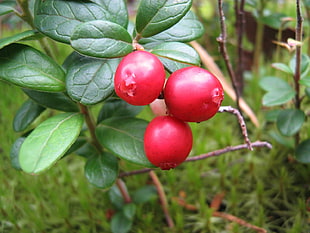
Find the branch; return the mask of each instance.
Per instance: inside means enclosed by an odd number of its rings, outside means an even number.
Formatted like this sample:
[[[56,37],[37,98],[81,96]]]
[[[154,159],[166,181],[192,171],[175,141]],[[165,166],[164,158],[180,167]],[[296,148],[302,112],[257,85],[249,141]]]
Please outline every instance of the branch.
[[[116,184],[121,193],[121,194],[124,199],[125,203],[131,203],[131,199],[127,190],[126,187],[125,183],[119,178],[118,180],[117,178]]]
[[[169,213],[169,211],[167,199],[162,185],[158,177],[154,171],[150,171],[149,174],[157,190],[159,197],[161,205],[162,208],[167,222],[169,228],[173,228],[174,227],[174,223]]]
[[[242,145],[233,146],[229,146],[224,148],[204,154],[199,155],[187,158],[184,162],[188,162],[200,160],[205,159],[211,157],[218,156],[229,152],[234,151],[245,149],[248,149],[248,144],[240,144]],[[119,174],[119,177],[124,177],[133,175],[146,173],[151,171],[155,169],[152,168],[146,168],[144,169],[136,170],[128,172],[124,172]],[[257,141],[250,144],[252,148],[259,147],[266,147],[271,150],[272,146],[269,142],[261,141]]]
[[[222,113],[223,112],[228,112],[235,115],[238,119],[239,124],[245,141],[248,146],[249,151],[250,150],[254,150],[253,149],[251,145],[251,142],[248,136],[246,125],[244,121],[244,119],[239,110],[235,109],[230,106],[221,106],[218,112]]]
[[[240,109],[239,104],[239,100],[240,96],[239,91],[236,84],[236,77],[231,64],[229,56],[227,50],[226,46],[227,34],[226,29],[225,18],[223,9],[223,5],[222,0],[218,0],[218,6],[220,19],[220,23],[221,33],[217,40],[219,44],[220,50],[221,53],[225,62],[226,67],[228,71],[229,76],[231,79],[233,88],[234,88],[236,95],[236,100],[237,108]]]

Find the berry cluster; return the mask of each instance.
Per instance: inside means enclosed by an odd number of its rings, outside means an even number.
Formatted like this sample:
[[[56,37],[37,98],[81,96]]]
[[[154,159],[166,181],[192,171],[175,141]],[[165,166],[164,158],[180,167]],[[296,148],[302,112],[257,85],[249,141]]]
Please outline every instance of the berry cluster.
[[[213,74],[202,68],[193,66],[180,69],[172,73],[166,82],[166,75],[164,67],[160,60],[154,55],[146,51],[136,51],[129,54],[123,58],[118,67],[115,74],[114,85],[116,93],[120,98],[133,105],[150,105],[153,111],[157,116],[151,121],[146,129],[144,137],[144,147],[146,155],[150,162],[156,166],[164,170],[168,170],[177,166],[185,160],[191,151],[193,140],[192,132],[187,122],[199,122],[208,120],[216,114],[223,100],[224,96],[223,88],[220,82]],[[162,93],[164,97],[164,102],[159,102],[158,98]]]

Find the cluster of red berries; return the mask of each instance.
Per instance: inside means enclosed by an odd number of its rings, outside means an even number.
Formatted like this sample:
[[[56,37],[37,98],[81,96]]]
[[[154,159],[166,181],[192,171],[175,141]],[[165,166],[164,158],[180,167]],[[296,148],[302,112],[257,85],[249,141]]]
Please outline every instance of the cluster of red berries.
[[[149,52],[145,51],[136,51],[129,54],[123,58],[118,67],[115,74],[114,83],[116,94],[131,105],[146,105],[150,104],[163,94],[165,106],[160,109],[165,109],[165,113],[160,116],[155,117],[149,124],[146,129],[144,137],[144,148],[146,155],[150,162],[161,169],[166,170],[176,167],[186,159],[192,149],[193,139],[192,132],[187,122],[199,122],[207,120],[214,116],[217,112],[224,98],[223,87],[217,78],[212,74],[206,70],[195,66],[183,68],[172,73],[166,82],[166,73],[163,65],[157,57]]]

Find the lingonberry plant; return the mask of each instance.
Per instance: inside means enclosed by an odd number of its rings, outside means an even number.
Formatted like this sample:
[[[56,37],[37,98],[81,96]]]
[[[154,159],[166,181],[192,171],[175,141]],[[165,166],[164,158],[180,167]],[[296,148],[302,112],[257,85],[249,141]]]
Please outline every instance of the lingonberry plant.
[[[115,192],[115,182],[127,204],[131,202],[120,179],[120,159],[151,169],[158,166],[164,169],[175,167],[185,160],[192,146],[192,135],[188,124],[182,121],[201,121],[209,119],[218,111],[223,98],[223,88],[217,79],[210,73],[200,68],[200,58],[196,51],[186,43],[201,36],[204,28],[191,10],[192,0],[160,1],[140,0],[134,23],[130,21],[125,0],[94,0],[88,1],[74,0],[36,0],[33,9],[26,0],[18,0],[18,7],[2,3],[0,14],[15,13],[29,24],[33,29],[0,40],[0,79],[20,87],[29,98],[20,108],[14,119],[14,130],[20,134],[11,151],[12,163],[14,167],[30,174],[39,174],[54,165],[59,159],[72,154],[85,156],[85,176],[91,184],[103,189],[114,187],[110,193]],[[148,105],[162,93],[166,72],[172,74],[164,93],[168,107],[168,113],[174,115],[157,118],[150,122],[136,117],[143,107],[137,105]],[[130,228],[135,210],[135,205],[124,205],[112,220],[112,231],[115,232],[121,220],[124,233]],[[49,45],[52,40],[66,44],[73,51],[62,64],[57,64],[53,50]],[[36,49],[25,40],[37,40],[43,49]],[[101,106],[97,118],[92,114],[92,106]],[[190,90],[198,93],[192,95],[185,93]],[[188,106],[193,100],[194,108]]]

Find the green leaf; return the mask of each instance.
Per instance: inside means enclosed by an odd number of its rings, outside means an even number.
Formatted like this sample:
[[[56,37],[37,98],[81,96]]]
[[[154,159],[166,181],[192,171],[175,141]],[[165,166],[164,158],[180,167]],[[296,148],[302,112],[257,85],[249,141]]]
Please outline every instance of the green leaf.
[[[116,23],[124,27],[125,28],[127,28],[128,24],[128,13],[126,3],[124,0],[112,0],[114,1],[108,0],[91,0],[101,6],[105,9],[105,11],[109,13],[109,16],[105,18],[112,22]]]
[[[64,113],[52,117],[48,119],[39,125],[25,140],[21,147],[19,155],[19,160],[22,170],[28,173],[36,174],[42,172],[50,167],[60,159],[76,140],[81,130],[83,123],[84,119],[82,114],[76,113]]]
[[[130,203],[126,204],[123,208],[123,212],[125,217],[131,220],[133,220],[136,212],[136,204],[134,203]]]
[[[300,70],[301,74],[301,78],[303,78],[307,75],[310,68],[310,60],[308,55],[306,54],[302,54],[301,59]],[[295,72],[296,62],[296,54],[290,61],[290,66],[291,70]]]
[[[12,167],[18,170],[21,170],[21,167],[19,161],[19,152],[22,145],[26,138],[27,137],[19,137],[14,143],[11,148],[10,155],[11,163]]]
[[[267,91],[267,92],[263,97],[263,105],[268,106],[274,106],[283,104],[289,101],[294,97],[295,93],[293,89],[288,83],[281,79],[276,77],[265,77],[260,80],[260,83],[259,83],[262,88],[263,89]]]
[[[198,54],[195,49],[188,45],[183,43],[177,42],[166,42],[168,43],[163,43],[153,48],[151,52],[157,56],[165,58],[179,62],[192,65],[199,66],[200,64],[200,58]]]
[[[307,87],[310,87],[310,76],[307,76],[303,77],[303,78],[299,80],[299,83]]]
[[[294,147],[294,139],[290,137],[285,137],[282,135],[277,131],[274,130],[269,133],[269,134],[273,139],[282,145],[288,148],[293,149]]]
[[[147,167],[154,167],[148,160],[145,155],[144,150],[143,139],[145,130],[148,124],[148,122],[144,120],[135,118],[110,118],[101,122],[101,124],[96,130],[96,134],[100,143],[114,154],[119,157],[130,162]]]
[[[295,134],[299,131],[303,124],[305,120],[305,116],[306,117],[303,111],[296,109],[284,109],[286,110],[282,110],[279,114],[276,122],[278,130],[285,136],[291,136]]]
[[[109,98],[111,99],[106,100],[98,115],[97,123],[99,124],[102,121],[108,118],[117,117],[134,117],[143,110],[143,106],[136,106],[129,104],[121,99]]]
[[[20,132],[24,130],[45,110],[45,108],[39,105],[33,101],[29,99],[19,108],[13,120],[13,128],[16,132]]]
[[[153,44],[165,42],[189,42],[194,40],[202,36],[204,32],[204,28],[200,21],[197,18],[195,14],[191,11],[189,11],[179,22],[168,29],[162,32],[150,37],[139,40],[139,43],[144,44]]]
[[[1,49],[8,45],[19,41],[25,39],[30,38],[38,34],[38,32],[34,30],[30,30],[26,31],[16,34],[12,36],[0,39],[0,49]]]
[[[59,92],[65,90],[64,76],[64,72],[62,68],[53,60],[49,57],[41,52],[29,46],[20,44],[11,44],[0,50],[0,78],[11,83],[22,87],[27,88],[44,91],[53,92]]]
[[[91,144],[87,142],[88,143],[86,143],[77,150],[74,152],[78,155],[86,158],[89,158],[98,154],[98,153],[95,147]]]
[[[123,210],[119,211],[115,214],[113,216],[111,220],[111,229],[112,233],[126,233],[130,231],[132,227],[133,221],[132,219],[127,218]]]
[[[80,110],[79,109],[76,103],[71,100],[65,93],[61,92],[51,93],[47,92],[43,92],[27,89],[23,89],[23,90],[27,96],[40,105],[44,106],[45,107],[54,109],[67,112],[77,112]]]
[[[105,189],[111,187],[115,182],[118,176],[118,161],[116,157],[108,153],[103,153],[103,154],[90,157],[87,161],[85,167],[85,175],[88,181],[95,186],[99,188]]]
[[[63,0],[37,0],[35,5],[35,9],[34,22],[36,27],[44,34],[50,37],[55,40],[66,43],[70,44],[70,38],[76,26],[84,22],[100,19],[101,20],[109,20],[110,15],[104,8],[97,4],[89,1],[77,0],[73,1]]]
[[[308,139],[302,142],[298,145],[295,154],[296,152],[296,157],[297,161],[298,161],[302,163],[310,163],[310,139]]]
[[[85,105],[89,105],[98,103],[102,101],[108,97],[113,93],[114,89],[114,84],[113,80],[115,71],[119,63],[119,59],[99,59],[91,58],[79,55],[76,53],[72,54],[75,58],[72,63],[67,70],[66,81],[66,85],[67,91],[70,97],[75,100]]]
[[[157,198],[158,196],[158,194],[155,186],[153,185],[146,185],[148,186],[144,186],[133,193],[132,198],[133,198],[133,202],[137,204],[142,204],[148,202]]]
[[[166,70],[168,70],[168,72],[172,73],[177,70],[179,70],[179,69],[191,66],[190,64],[187,64],[175,61],[170,59],[159,57],[158,57],[163,64]]]
[[[261,17],[261,22],[266,25],[275,29],[280,29],[282,27],[283,30],[283,21],[282,19],[288,16],[282,13],[277,13],[273,12],[272,14],[265,16]]]
[[[282,110],[278,109],[273,109],[275,110],[271,110],[266,113],[265,116],[266,121],[271,122],[276,122],[277,118],[279,114]]]
[[[294,72],[290,67],[285,64],[281,63],[274,63],[273,62],[272,67],[276,69],[284,72],[288,74],[293,75],[294,73]]]
[[[14,1],[12,4],[12,1],[1,1],[0,4],[0,16],[3,15],[11,13],[15,11],[14,4],[15,6]]]
[[[110,189],[108,194],[109,196],[109,198],[112,204],[119,210],[123,209],[123,207],[125,203],[124,199],[117,185],[115,183]],[[128,193],[128,191],[126,186],[122,180],[119,180],[119,181],[127,193]]]
[[[80,136],[80,137],[77,138],[77,139],[66,152],[64,156],[69,155],[77,151],[83,147],[87,142],[87,138],[85,137]]]
[[[159,33],[169,28],[181,20],[186,14],[189,10],[192,4],[192,0],[177,0],[179,1],[171,0],[160,0],[156,1],[146,0],[141,0],[138,10],[136,18],[136,31],[143,37],[149,37]]]
[[[96,20],[81,24],[76,27],[71,37],[71,44],[73,48],[82,54],[94,57],[105,58],[109,58],[120,57],[124,56],[133,51],[132,38],[125,28],[115,23],[110,22],[108,21]]]

